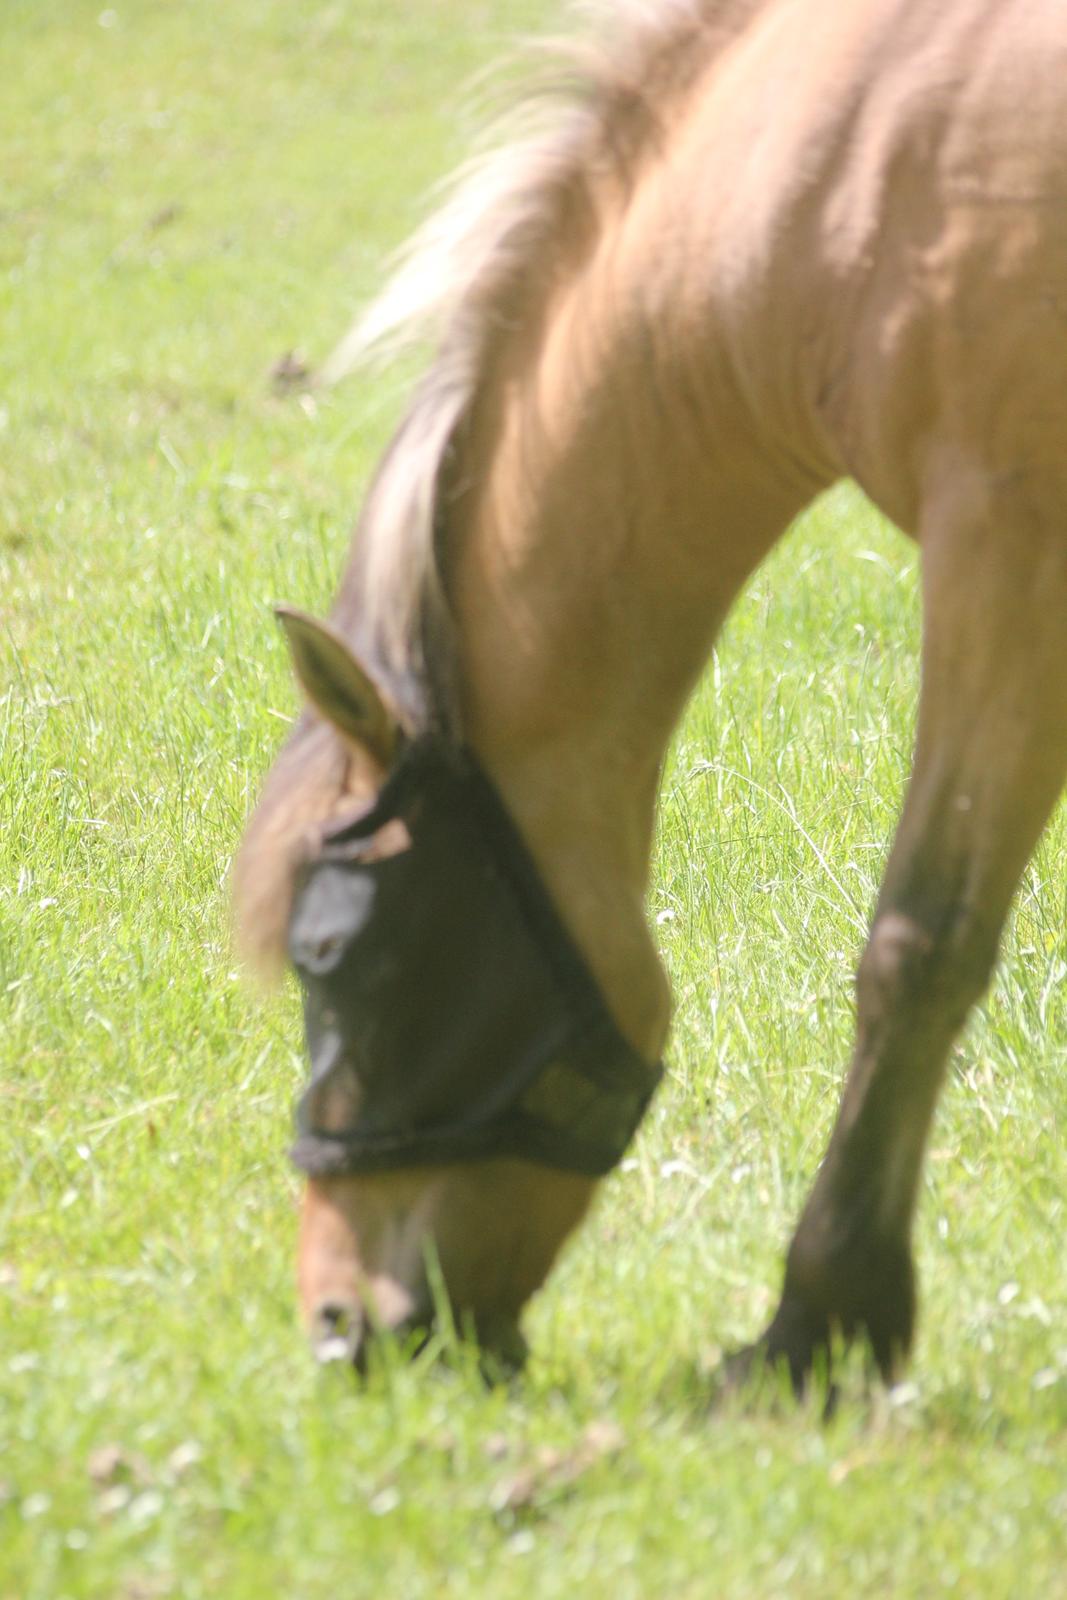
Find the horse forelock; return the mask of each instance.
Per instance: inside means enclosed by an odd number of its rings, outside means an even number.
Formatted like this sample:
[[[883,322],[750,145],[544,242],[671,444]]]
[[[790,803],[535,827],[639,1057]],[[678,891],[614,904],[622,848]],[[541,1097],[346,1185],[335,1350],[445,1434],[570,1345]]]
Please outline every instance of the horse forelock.
[[[264,789],[244,836],[233,867],[232,894],[237,940],[242,955],[266,978],[277,977],[282,967],[293,895],[301,868],[318,853],[325,827],[344,799],[350,754],[341,736],[328,724],[309,712],[301,716],[268,774]]]

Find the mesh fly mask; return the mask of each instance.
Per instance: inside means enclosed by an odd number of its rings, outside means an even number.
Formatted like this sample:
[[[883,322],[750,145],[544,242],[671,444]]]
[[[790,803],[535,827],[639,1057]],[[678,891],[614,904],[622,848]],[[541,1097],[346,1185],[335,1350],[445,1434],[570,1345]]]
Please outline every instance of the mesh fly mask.
[[[661,1075],[622,1038],[579,951],[564,928],[527,848],[492,784],[470,754],[429,733],[405,747],[370,811],[332,835],[298,887],[289,929],[289,951],[302,985],[312,1080],[299,1106],[294,1162],[310,1175],[369,1173],[403,1166],[511,1155],[597,1177],[616,1165],[638,1126]],[[369,859],[371,841],[394,818],[404,823],[411,844],[386,858]]]

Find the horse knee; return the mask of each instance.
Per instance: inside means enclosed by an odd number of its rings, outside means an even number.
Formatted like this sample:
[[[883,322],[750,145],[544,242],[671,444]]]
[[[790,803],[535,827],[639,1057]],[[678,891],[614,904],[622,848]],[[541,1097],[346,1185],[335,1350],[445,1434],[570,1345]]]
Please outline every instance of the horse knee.
[[[912,914],[895,909],[882,912],[875,921],[860,966],[857,985],[861,1014],[887,1013],[898,1020],[933,1010],[956,1026],[988,985],[996,956],[997,940],[974,913],[966,911],[940,918],[936,931]]]

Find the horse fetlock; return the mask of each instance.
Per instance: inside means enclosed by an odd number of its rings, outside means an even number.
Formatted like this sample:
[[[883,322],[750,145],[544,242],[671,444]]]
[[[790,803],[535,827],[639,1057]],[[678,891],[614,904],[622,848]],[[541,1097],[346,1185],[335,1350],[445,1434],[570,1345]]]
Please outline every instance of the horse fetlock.
[[[836,1338],[848,1344],[861,1340],[868,1345],[884,1380],[891,1381],[909,1352],[914,1331],[916,1299],[914,1267],[907,1242],[887,1237],[851,1237],[845,1246],[832,1251],[806,1237],[803,1223],[788,1253],[781,1303],[765,1338],[771,1359],[787,1358],[795,1383],[809,1374],[820,1350],[828,1357]]]

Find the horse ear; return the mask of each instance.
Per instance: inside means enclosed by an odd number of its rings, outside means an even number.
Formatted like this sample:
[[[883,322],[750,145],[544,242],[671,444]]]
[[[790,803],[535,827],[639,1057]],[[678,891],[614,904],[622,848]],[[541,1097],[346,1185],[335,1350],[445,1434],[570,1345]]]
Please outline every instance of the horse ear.
[[[399,734],[398,721],[383,697],[336,629],[291,606],[277,605],[274,613],[285,632],[296,676],[314,708],[344,736],[370,752],[387,769],[393,761]]]

